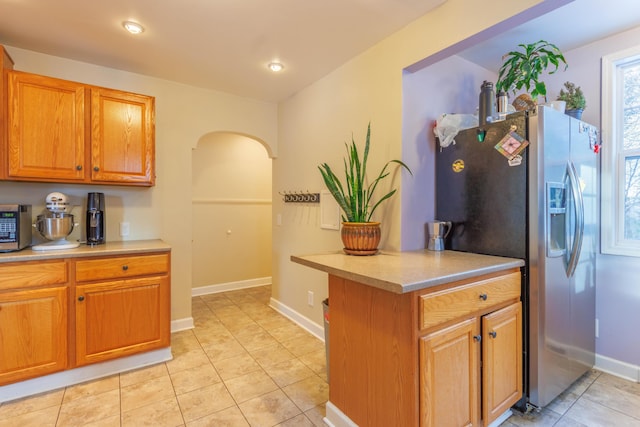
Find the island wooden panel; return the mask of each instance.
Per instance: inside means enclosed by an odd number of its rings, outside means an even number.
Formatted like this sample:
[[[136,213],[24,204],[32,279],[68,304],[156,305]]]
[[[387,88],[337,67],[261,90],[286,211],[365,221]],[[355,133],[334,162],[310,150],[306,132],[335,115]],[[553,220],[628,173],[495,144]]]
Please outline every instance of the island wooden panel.
[[[418,341],[415,335],[417,320],[415,297],[411,294],[396,294],[331,275],[329,281],[330,315],[330,401],[358,425],[370,427],[407,426],[417,426],[419,414],[417,394],[418,390]]]

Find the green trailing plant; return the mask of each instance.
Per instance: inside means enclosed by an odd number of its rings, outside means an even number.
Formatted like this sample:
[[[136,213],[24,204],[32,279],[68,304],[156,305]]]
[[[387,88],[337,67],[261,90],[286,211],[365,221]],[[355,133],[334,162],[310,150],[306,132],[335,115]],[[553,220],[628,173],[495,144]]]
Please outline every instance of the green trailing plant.
[[[586,100],[583,92],[580,87],[571,82],[568,81],[564,83],[564,89],[561,89],[557,98],[557,100],[564,101],[566,102],[566,109],[572,110],[573,109],[580,109],[584,110],[586,107]]]
[[[546,85],[540,78],[543,73],[553,74],[558,70],[561,64],[564,64],[563,72],[568,66],[563,55],[557,46],[544,40],[540,40],[531,44],[519,44],[523,51],[518,50],[509,52],[502,57],[503,63],[499,71],[499,75],[495,90],[508,92],[513,90],[513,93],[524,88],[531,96],[534,101],[538,96],[542,96],[546,98]]]
[[[367,185],[366,171],[370,145],[370,122],[367,129],[364,151],[361,157],[353,137],[350,144],[345,143],[347,151],[347,156],[344,160],[345,180],[344,185],[326,162],[318,166],[326,186],[340,207],[343,212],[342,218],[343,222],[370,222],[371,217],[378,206],[396,193],[396,189],[391,190],[371,206],[373,193],[380,181],[389,175],[388,167],[391,163],[395,163],[403,167],[412,175],[411,171],[407,165],[399,160],[391,160],[386,163],[376,178]]]

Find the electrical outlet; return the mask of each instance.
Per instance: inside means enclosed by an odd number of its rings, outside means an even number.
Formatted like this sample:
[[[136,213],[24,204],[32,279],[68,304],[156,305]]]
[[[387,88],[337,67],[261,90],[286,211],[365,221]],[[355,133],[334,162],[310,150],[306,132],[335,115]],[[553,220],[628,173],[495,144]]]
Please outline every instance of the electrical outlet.
[[[599,320],[597,317],[595,320],[595,338],[599,338]]]
[[[129,222],[121,222],[120,225],[120,236],[125,237],[123,236],[128,236],[130,232],[130,226]]]
[[[312,307],[314,306],[314,295],[313,291],[308,291],[308,305]]]

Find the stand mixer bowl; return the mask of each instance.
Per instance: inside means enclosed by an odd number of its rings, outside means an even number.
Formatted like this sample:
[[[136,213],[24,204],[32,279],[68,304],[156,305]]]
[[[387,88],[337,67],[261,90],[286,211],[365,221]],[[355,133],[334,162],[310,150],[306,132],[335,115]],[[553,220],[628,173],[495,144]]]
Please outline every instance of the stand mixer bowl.
[[[66,238],[73,230],[75,225],[74,221],[74,217],[72,214],[62,213],[50,213],[46,214],[38,215],[35,223],[37,231],[46,239],[53,241]]]

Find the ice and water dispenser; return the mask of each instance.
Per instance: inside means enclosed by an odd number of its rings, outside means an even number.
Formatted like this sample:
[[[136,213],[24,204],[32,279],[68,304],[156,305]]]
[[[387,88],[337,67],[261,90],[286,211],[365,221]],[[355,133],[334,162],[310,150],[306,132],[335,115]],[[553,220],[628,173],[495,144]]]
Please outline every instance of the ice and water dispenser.
[[[566,227],[567,213],[567,193],[565,184],[548,182],[546,186],[546,215],[547,229],[546,244],[548,257],[560,257],[566,254],[567,250],[567,231]]]

